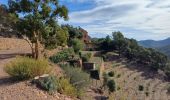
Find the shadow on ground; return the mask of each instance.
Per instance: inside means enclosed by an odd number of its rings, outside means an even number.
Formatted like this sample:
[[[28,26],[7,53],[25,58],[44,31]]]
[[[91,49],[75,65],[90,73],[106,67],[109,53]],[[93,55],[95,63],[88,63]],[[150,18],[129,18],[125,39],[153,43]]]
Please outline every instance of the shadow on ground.
[[[150,68],[143,65],[137,64],[131,64],[127,62],[123,63],[127,66],[127,68],[133,71],[139,72],[143,73],[140,75],[146,79],[158,79],[162,81],[163,82],[169,82],[169,81],[164,74],[157,73],[159,72],[157,71],[156,71]]]
[[[0,86],[6,86],[18,83],[20,81],[15,80],[11,77],[2,77],[4,78],[0,78]]]
[[[95,100],[108,100],[108,97],[104,96],[97,96],[96,95]]]
[[[17,56],[30,56],[30,54],[28,53],[11,53],[9,54],[0,54],[0,60],[6,59],[13,58]]]

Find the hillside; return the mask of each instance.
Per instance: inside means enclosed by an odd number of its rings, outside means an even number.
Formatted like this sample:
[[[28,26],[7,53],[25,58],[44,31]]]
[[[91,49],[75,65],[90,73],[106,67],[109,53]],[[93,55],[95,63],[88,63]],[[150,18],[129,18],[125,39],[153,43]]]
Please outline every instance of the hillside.
[[[160,51],[165,54],[169,57],[170,57],[170,45],[166,45],[168,46],[165,46],[157,49]]]
[[[166,38],[168,39],[158,41],[152,40],[148,40],[138,41],[139,45],[146,47],[152,48],[156,48],[163,47],[169,45],[170,45],[170,38]]]

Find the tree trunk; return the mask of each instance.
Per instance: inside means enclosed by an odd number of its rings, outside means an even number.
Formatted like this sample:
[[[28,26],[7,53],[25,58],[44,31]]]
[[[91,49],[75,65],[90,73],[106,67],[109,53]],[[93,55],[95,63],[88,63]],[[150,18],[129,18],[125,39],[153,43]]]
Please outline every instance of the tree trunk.
[[[36,39],[35,48],[35,55],[36,53],[35,58],[38,59],[40,58],[39,46],[39,42],[38,39]]]
[[[31,47],[32,53],[32,57],[35,58],[36,57],[35,54],[35,50],[33,42],[32,44],[32,49]]]
[[[35,50],[33,45],[35,44],[31,43],[31,42],[28,38],[28,37],[21,35],[24,40],[28,43],[31,49],[33,59],[34,57],[35,59]]]
[[[35,49],[34,47],[35,53],[34,59],[35,57],[35,59],[39,59],[40,58],[39,45],[40,44],[38,36],[35,32],[34,30],[34,34],[33,32],[35,39]]]

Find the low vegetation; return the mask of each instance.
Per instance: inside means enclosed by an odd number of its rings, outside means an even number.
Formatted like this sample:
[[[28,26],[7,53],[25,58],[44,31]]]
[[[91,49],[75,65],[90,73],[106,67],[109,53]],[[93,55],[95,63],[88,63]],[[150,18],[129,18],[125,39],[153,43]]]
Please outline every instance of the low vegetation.
[[[60,52],[59,52],[51,57],[49,58],[52,62],[57,63],[66,61],[72,59],[74,55],[75,54],[73,49],[71,48],[69,48],[64,50]]]
[[[67,64],[65,65],[61,65],[61,67],[65,72],[67,78],[70,79],[70,83],[76,87],[78,91],[78,93],[84,93],[81,91],[85,91],[84,90],[89,84],[89,74],[88,74],[80,69],[81,68],[76,68],[71,66]],[[84,94],[79,94],[80,96]]]
[[[81,40],[74,38],[76,39],[72,39],[70,42],[72,43],[70,43],[73,48],[76,54],[77,52],[77,54],[84,48],[84,44]]]
[[[116,84],[114,80],[112,79],[113,80],[108,80],[107,85],[108,89],[110,93],[116,91]]]
[[[81,54],[82,61],[85,62],[89,62],[90,58],[91,60],[92,54],[93,53],[87,53],[85,54]]]
[[[138,89],[139,91],[143,91],[144,90],[144,86],[143,85],[139,85]]]
[[[56,91],[59,87],[58,88],[59,84],[59,81],[58,83],[57,77],[56,77],[52,75],[50,75],[50,76],[42,78],[43,79],[34,80],[35,82],[33,83],[37,84],[37,86],[44,90],[49,91],[47,92],[52,93]]]
[[[114,77],[115,73],[114,75],[114,71],[110,71],[109,73],[108,71],[108,75],[111,77]]]
[[[31,58],[25,57],[18,57],[16,58],[8,64],[5,66],[4,70],[11,76],[18,80],[23,80],[32,78],[36,76],[40,76],[41,75],[50,73],[51,69],[51,67],[48,62],[49,61],[44,59],[36,60]]]
[[[58,86],[58,90],[57,88],[58,92],[59,92],[66,95],[74,97],[77,97],[78,92],[76,88],[71,84],[70,83],[68,79],[64,78],[61,78],[57,81],[59,81]]]

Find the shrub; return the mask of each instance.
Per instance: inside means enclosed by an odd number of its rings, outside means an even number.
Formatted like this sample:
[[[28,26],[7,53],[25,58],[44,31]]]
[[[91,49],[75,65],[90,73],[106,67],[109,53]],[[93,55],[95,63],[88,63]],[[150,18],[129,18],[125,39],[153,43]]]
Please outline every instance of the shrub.
[[[121,74],[119,74],[118,73],[117,78],[120,78],[121,76]]]
[[[109,78],[107,73],[105,71],[103,74],[103,87],[105,88],[107,86],[107,82]]]
[[[149,92],[145,92],[146,96],[149,96]]]
[[[59,52],[55,55],[51,57],[50,58],[51,61],[55,63],[57,63],[65,61],[70,60],[74,54],[74,50],[71,48],[69,48],[64,50],[60,52]]]
[[[84,43],[80,40],[75,38],[75,40],[74,38],[71,42],[71,45],[74,49],[75,53],[80,53],[78,52],[84,48]]]
[[[93,53],[88,53],[81,56],[83,62],[89,62],[90,58],[91,60],[92,54]]]
[[[38,79],[36,82],[37,86],[40,87],[40,88],[45,90],[51,93],[57,90],[59,84],[57,78],[56,77],[51,75],[52,76],[45,77],[41,79]]]
[[[107,86],[109,90],[109,92],[113,92],[116,91],[116,85],[114,80],[110,80],[107,82]]]
[[[78,94],[78,98],[79,97],[83,95],[84,88],[86,88],[89,84],[89,80],[88,82],[89,78],[89,74],[88,74],[80,69],[81,68],[76,68],[69,65],[63,65],[61,66],[64,71],[65,71],[66,77],[70,79],[70,83],[75,86],[78,92],[77,96]]]
[[[139,85],[138,89],[139,91],[143,91],[144,89],[143,85]]]
[[[107,74],[111,77],[114,77],[114,71],[111,71]]]
[[[89,80],[88,82],[89,78],[89,74],[83,71],[79,68],[77,68],[67,65],[66,65],[62,66],[62,67],[65,72],[66,76],[70,79],[70,83],[74,85],[79,89],[83,89],[85,87],[89,84]]]
[[[117,86],[117,90],[120,90],[122,88],[118,87]]]
[[[18,57],[6,65],[4,69],[5,71],[6,72],[11,76],[18,80],[23,80],[32,78],[36,76],[39,76],[45,74],[50,73],[51,69],[51,65],[50,67],[48,61],[44,59],[39,60],[31,59],[33,58],[23,57]]]
[[[70,84],[69,80],[64,78],[60,78],[59,81],[58,90],[57,88],[58,92],[59,92],[66,95],[74,97],[78,96],[77,95],[77,89],[71,84]]]

